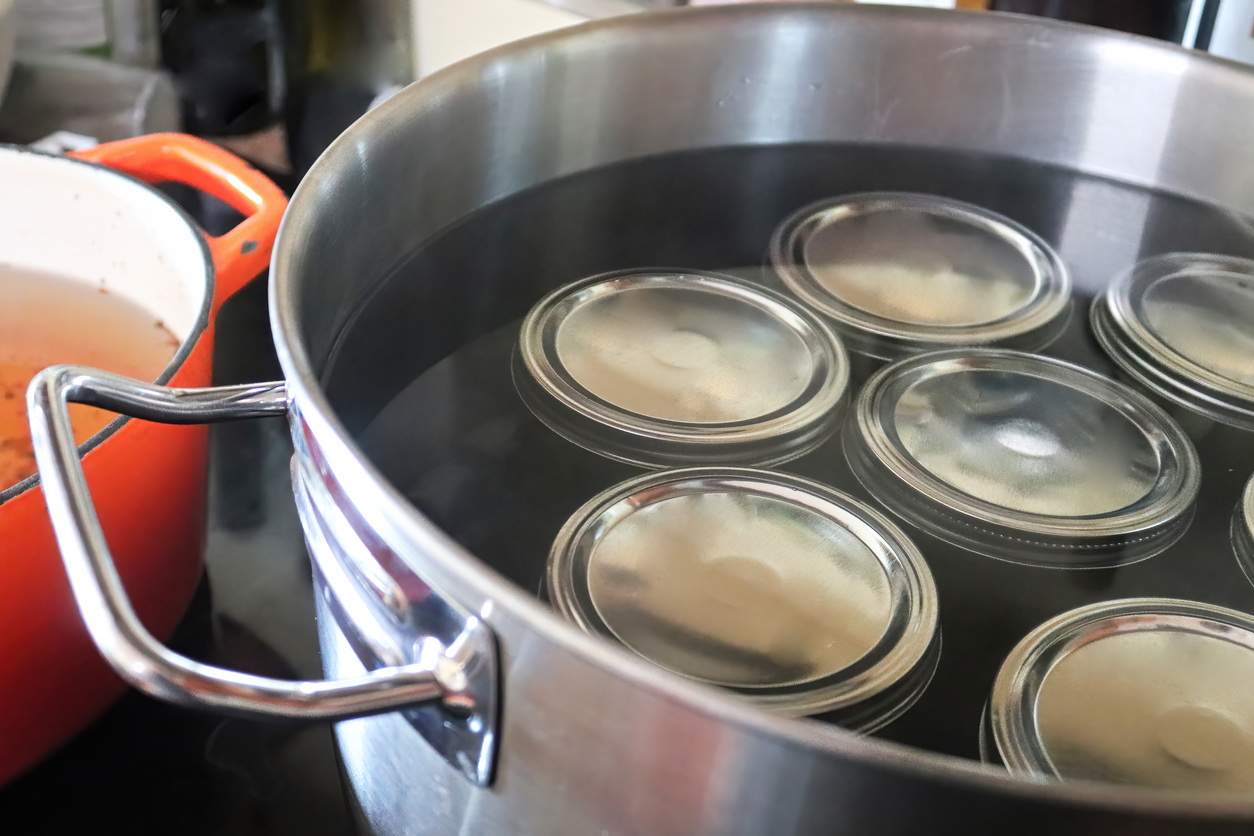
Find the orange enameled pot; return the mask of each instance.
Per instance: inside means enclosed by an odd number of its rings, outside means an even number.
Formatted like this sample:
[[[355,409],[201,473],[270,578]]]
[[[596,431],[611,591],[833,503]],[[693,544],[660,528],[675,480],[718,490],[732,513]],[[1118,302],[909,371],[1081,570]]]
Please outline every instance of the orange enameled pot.
[[[157,382],[199,388],[210,383],[215,317],[221,303],[266,268],[286,200],[276,186],[237,157],[200,140],[178,134],[158,134],[103,145],[66,159],[0,145],[0,263],[101,286],[142,306],[181,341],[178,351]],[[9,779],[88,724],[123,690],[123,684],[101,659],[78,616],[37,481],[32,477],[0,493],[0,750],[0,782]],[[205,526],[207,427],[162,425],[134,419],[117,419],[79,448],[108,541],[119,557],[119,572],[144,624],[157,635],[168,636],[183,613],[199,580]],[[185,183],[224,200],[247,218],[222,237],[207,237],[172,201],[145,183]]]

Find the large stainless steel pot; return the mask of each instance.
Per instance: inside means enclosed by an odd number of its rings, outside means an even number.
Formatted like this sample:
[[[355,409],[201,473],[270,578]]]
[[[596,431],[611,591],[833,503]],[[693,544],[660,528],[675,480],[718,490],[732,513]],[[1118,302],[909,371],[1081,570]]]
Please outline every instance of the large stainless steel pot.
[[[574,834],[1065,833],[1249,833],[1254,803],[1154,794],[1109,786],[1030,784],[983,766],[755,711],[721,693],[691,684],[582,634],[466,552],[415,510],[363,457],[318,381],[355,306],[405,253],[488,202],[570,173],[659,152],[747,144],[847,141],[942,147],[1006,154],[1200,197],[1248,215],[1254,211],[1254,167],[1247,149],[1254,116],[1254,73],[1150,41],[1011,17],[842,7],[768,5],[621,18],[535,39],[473,59],[414,85],[351,127],[318,161],[291,203],[273,259],[272,314],[286,384],[190,392],[147,387],[78,369],[50,369],[31,387],[30,404],[45,488],[73,586],[90,629],[107,658],[137,687],[175,702],[250,715],[352,719],[336,727],[344,767],[365,820],[379,833]],[[329,683],[285,683],[208,668],[160,649],[128,612],[86,498],[60,405],[68,396],[171,421],[218,420],[287,412],[295,439],[294,484],[318,580],[321,632]],[[449,282],[435,298],[471,307],[476,288]],[[449,310],[433,305],[411,330],[439,334]]]

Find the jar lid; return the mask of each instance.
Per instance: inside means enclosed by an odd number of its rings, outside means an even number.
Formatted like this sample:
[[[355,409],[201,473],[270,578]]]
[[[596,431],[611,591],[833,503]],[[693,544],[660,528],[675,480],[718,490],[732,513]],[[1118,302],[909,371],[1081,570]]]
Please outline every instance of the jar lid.
[[[907,710],[930,681],[939,652],[937,592],[929,569],[911,541],[892,523],[866,505],[821,484],[796,477],[752,469],[694,468],[650,474],[621,484],[592,499],[572,516],[558,535],[550,555],[547,579],[550,599],[561,614],[587,632],[610,636],[645,659],[691,679],[726,688],[772,711],[788,715],[839,712],[831,718],[858,730],[874,730]]]
[[[1231,539],[1238,562],[1248,579],[1254,584],[1254,476],[1247,483],[1234,513],[1231,528]]]
[[[1063,262],[1048,244],[1021,224],[979,207],[933,195],[884,192],[858,194],[811,204],[788,217],[774,232],[769,255],[774,270],[795,295],[830,318],[852,351],[885,360],[921,351],[964,345],[999,345],[1039,351],[1062,332],[1069,316],[1071,280]]]
[[[1059,360],[997,349],[958,349],[905,359],[881,370],[861,391],[846,429],[845,452],[852,469],[862,483],[897,514],[935,536],[985,555],[1017,563],[1062,568],[1090,568],[1132,562],[1157,554],[1180,538],[1191,519],[1200,483],[1201,464],[1190,440],[1160,407],[1128,387],[1083,368]]]
[[[1254,429],[1254,260],[1198,253],[1173,253],[1142,260],[1091,307],[1092,330],[1104,350],[1126,373],[1162,397],[1218,421],[1245,429]]]
[[[806,453],[831,436],[843,417],[849,373],[848,359],[838,339],[823,321],[771,290],[728,276],[696,271],[627,271],[591,277],[551,292],[530,311],[521,328],[513,378],[528,408],[555,431],[581,446],[611,458],[652,467],[680,464],[776,464]]]
[[[989,727],[1000,759],[1013,774],[1070,780],[1096,780],[1161,789],[1182,789],[1254,793],[1254,639],[1254,619],[1245,613],[1197,602],[1158,598],[1107,601],[1067,612],[1041,625],[1018,644],[1000,668],[988,706]]]

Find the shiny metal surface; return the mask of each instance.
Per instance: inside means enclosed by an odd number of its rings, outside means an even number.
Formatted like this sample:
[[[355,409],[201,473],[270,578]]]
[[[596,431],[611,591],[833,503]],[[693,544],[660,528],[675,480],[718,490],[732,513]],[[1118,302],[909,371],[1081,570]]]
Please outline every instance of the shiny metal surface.
[[[824,323],[771,291],[728,276],[702,272],[630,271],[593,277],[556,290],[532,307],[520,330],[516,385],[532,411],[555,431],[596,453],[645,466],[721,463],[750,464],[775,463],[799,456],[829,437],[843,416],[850,368],[842,344]]]
[[[1031,367],[1020,374],[1007,370],[973,374],[965,371],[942,377],[924,377],[902,388],[889,418],[904,450],[935,478],[980,500],[1010,509],[1054,518],[1110,514],[1143,499],[1159,479],[1156,452],[1145,432],[1113,407],[1077,388],[1032,374]]]
[[[780,224],[771,243],[770,258],[773,268],[793,293],[834,321],[854,350],[880,358],[892,358],[919,351],[961,345],[1005,345],[1037,351],[1058,336],[1070,310],[1071,279],[1063,261],[1039,236],[1007,218],[971,205],[931,195],[883,192],[844,196],[802,208]]]
[[[888,520],[862,503],[816,482],[756,469],[692,468],[645,476],[619,485],[584,504],[558,534],[549,560],[548,589],[557,610],[589,632],[611,636],[646,659],[689,678],[725,687],[770,710],[794,716],[849,708],[881,694],[925,664],[937,630],[937,595],[928,567],[911,541]],[[928,682],[930,671],[915,679],[918,686],[879,713],[863,718],[858,729],[871,730],[904,711]]]
[[[363,572],[388,560],[367,537],[358,536],[351,511],[326,501],[330,496],[310,490],[300,455],[293,455],[291,468],[297,508],[322,600],[344,627],[358,658],[368,664],[371,671],[406,668],[416,656],[419,663],[440,657],[447,672],[460,680],[463,705],[454,711],[437,701],[407,705],[403,716],[429,746],[474,786],[487,787],[493,779],[497,740],[499,676],[493,636],[478,617],[466,614],[423,587],[420,580],[407,576],[383,589],[362,579]],[[412,635],[424,636],[415,645]]]
[[[1254,584],[1254,476],[1247,483],[1240,500],[1233,514],[1230,532],[1230,537],[1236,558],[1247,578]]]
[[[994,349],[955,349],[900,361],[877,374],[861,391],[846,431],[846,456],[859,479],[900,515],[937,536],[999,559],[1047,566],[1081,568],[1130,562],[1155,555],[1180,537],[1189,522],[1200,485],[1201,467],[1192,443],[1166,413],[1131,389],[1080,367],[1049,358]]]
[[[1177,253],[1146,259],[1107,291],[1091,310],[1092,329],[1103,349],[1134,379],[1159,395],[1220,422],[1246,429],[1254,428],[1254,326],[1254,262],[1246,259],[1198,253]]]
[[[1070,780],[1093,779],[1152,788],[1254,794],[1254,693],[1247,687],[1254,676],[1254,619],[1244,613],[1199,603],[1168,599],[1122,599],[1067,612],[1036,629],[1013,650],[998,676],[989,705],[992,733],[1001,756],[1011,772]]]
[[[499,639],[503,683],[497,779],[491,791],[477,790],[425,744],[403,718],[386,714],[337,727],[344,767],[365,820],[378,834],[447,833],[783,834],[956,832],[1247,833],[1254,809],[1248,802],[1156,795],[1123,787],[1029,784],[988,768],[753,710],[727,694],[686,682],[572,627],[488,568],[418,513],[363,457],[321,390],[319,380],[356,306],[402,257],[438,231],[489,202],[559,176],[654,153],[745,144],[842,141],[936,146],[1004,154],[1193,195],[1246,214],[1254,210],[1254,165],[1244,150],[1254,107],[1254,78],[1244,69],[1149,41],[1020,18],[863,7],[753,5],[620,18],[525,42],[454,67],[412,86],[363,118],[328,150],[296,193],[278,241],[272,274],[272,312],[280,358],[319,468],[318,491],[337,484],[405,571],[416,571],[449,599],[483,615]],[[321,622],[328,671],[343,676],[362,669],[324,607]],[[450,309],[433,304],[429,327],[438,329]],[[454,296],[473,310],[473,288]],[[445,294],[457,283],[434,278]]]
[[[79,610],[100,652],[122,678],[144,692],[178,704],[247,717],[310,720],[342,719],[434,702],[456,715],[476,715],[486,707],[475,702],[470,682],[485,646],[478,637],[488,630],[476,618],[468,622],[463,639],[446,645],[431,636],[419,644],[416,661],[401,660],[358,677],[318,682],[289,681],[251,675],[199,663],[168,650],[142,626],[131,607],[109,553],[79,461],[68,411],[69,402],[88,403],[142,418],[170,423],[210,422],[287,414],[289,400],[283,383],[229,386],[216,389],[185,390],[135,382],[117,375],[74,366],[56,366],[39,373],[31,384],[27,399],[33,443],[53,525]],[[491,655],[490,637],[485,650]]]
[[[786,407],[805,391],[816,365],[802,340],[757,309],[738,304],[724,305],[724,297],[681,287],[644,288],[617,291],[572,308],[554,329],[554,355],[574,380],[598,398],[648,417],[691,424],[713,424],[753,420]]]

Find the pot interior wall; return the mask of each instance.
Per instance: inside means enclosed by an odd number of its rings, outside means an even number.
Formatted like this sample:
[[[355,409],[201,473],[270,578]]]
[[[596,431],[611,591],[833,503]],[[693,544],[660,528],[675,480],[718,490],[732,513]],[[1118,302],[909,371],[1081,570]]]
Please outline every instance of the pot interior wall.
[[[818,142],[891,144],[1007,155],[1202,198],[1244,213],[1254,210],[1254,168],[1243,148],[1254,101],[1254,79],[1248,71],[1139,39],[997,15],[947,15],[883,8],[837,9],[811,6],[709,10],[620,19],[544,38],[451,68],[410,88],[363,118],[323,156],[293,202],[277,252],[279,310],[291,309],[300,354],[320,373],[352,316],[367,296],[436,233],[489,203],[539,183],[579,171],[660,153],[706,148]]]
[[[181,212],[160,195],[130,179],[95,166],[12,148],[0,148],[0,266],[56,275],[117,294],[151,312],[180,342],[190,335],[201,312],[207,288],[207,256],[199,234]]]

